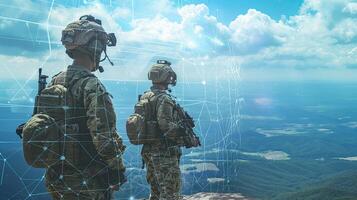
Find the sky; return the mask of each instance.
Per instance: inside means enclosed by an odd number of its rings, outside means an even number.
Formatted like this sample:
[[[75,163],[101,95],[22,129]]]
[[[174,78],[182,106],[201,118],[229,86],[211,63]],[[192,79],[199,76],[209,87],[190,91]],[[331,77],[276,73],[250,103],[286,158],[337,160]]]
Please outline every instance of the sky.
[[[62,31],[67,24],[77,19],[84,14],[91,14],[102,20],[106,31],[115,33],[118,38],[118,46],[107,50],[116,66],[110,66],[108,62],[102,63],[106,71],[98,76],[103,79],[118,80],[145,80],[147,71],[156,59],[164,58],[170,60],[181,81],[204,81],[227,79],[254,81],[305,81],[316,80],[353,81],[357,80],[357,0],[235,0],[122,0],[118,1],[112,0],[16,0],[10,1],[0,0],[0,67],[5,70],[0,75],[1,80],[29,81],[36,78],[37,67],[42,67],[47,74],[52,75],[63,69],[71,63],[60,41]]]

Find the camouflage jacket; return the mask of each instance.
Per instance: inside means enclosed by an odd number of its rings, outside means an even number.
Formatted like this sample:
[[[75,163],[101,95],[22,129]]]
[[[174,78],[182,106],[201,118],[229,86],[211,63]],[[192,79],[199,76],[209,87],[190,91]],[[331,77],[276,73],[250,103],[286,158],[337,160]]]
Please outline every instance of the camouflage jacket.
[[[156,105],[156,118],[162,135],[163,134],[177,131],[179,127],[177,120],[175,116],[174,110],[176,103],[169,94],[167,94],[165,90],[161,90],[152,85],[151,90],[146,92],[142,95],[141,99],[149,99],[155,96],[155,95],[159,95],[155,102],[152,102]],[[169,141],[165,140],[161,140],[158,144],[144,144],[142,150],[142,154],[147,153],[158,153],[162,152],[164,153],[169,150],[172,154],[177,155],[181,155],[181,151],[180,147],[173,145]]]
[[[78,107],[83,107],[84,119],[83,121],[78,120],[79,126],[84,128],[86,133],[90,134],[90,139],[93,143],[95,154],[99,155],[101,160],[107,164],[109,168],[116,169],[124,171],[125,169],[122,159],[122,155],[125,149],[121,138],[116,131],[116,116],[111,99],[111,95],[107,92],[104,86],[97,77],[84,67],[74,65],[70,65],[67,70],[54,76],[49,86],[56,84],[61,84],[66,85],[78,103]],[[90,155],[94,157],[96,155]]]

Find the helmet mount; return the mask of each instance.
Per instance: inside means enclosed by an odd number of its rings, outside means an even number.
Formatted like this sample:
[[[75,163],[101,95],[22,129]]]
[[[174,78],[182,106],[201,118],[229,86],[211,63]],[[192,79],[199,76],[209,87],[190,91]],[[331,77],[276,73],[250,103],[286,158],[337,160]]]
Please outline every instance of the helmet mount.
[[[106,33],[102,26],[102,21],[96,18],[91,15],[84,15],[79,18],[79,20],[68,24],[66,28],[62,32],[62,36],[61,40],[66,49],[66,53],[72,58],[75,50],[85,54],[89,56],[93,62],[96,62],[96,66],[95,70],[99,70],[99,72],[103,72],[104,70],[102,66],[99,66],[99,63],[107,59],[111,65],[115,65],[108,56],[106,50],[107,46],[109,47],[116,46],[117,41],[116,37],[114,33]],[[104,52],[105,58],[101,59],[102,52]]]
[[[166,86],[170,85],[175,86],[176,84],[177,76],[176,74],[171,67],[171,63],[169,61],[163,60],[157,60],[156,64],[153,65],[148,73],[148,79],[152,81],[153,84],[168,85]]]

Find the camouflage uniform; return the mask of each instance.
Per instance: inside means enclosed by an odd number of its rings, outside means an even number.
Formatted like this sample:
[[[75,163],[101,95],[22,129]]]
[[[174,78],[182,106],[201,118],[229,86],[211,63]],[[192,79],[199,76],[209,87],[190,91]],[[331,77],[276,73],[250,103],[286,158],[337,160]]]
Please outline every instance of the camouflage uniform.
[[[141,153],[147,169],[147,180],[151,187],[150,200],[173,200],[180,199],[180,191],[181,183],[179,163],[180,157],[182,153],[180,147],[174,145],[171,141],[162,139],[153,144],[144,144]],[[156,114],[159,127],[162,133],[165,133],[177,130],[178,126],[174,118],[174,108],[175,104],[170,95],[163,90],[161,90],[153,86],[150,91],[147,92],[140,98],[145,99],[150,99],[157,95],[157,99],[153,102],[156,108]]]
[[[125,170],[122,159],[122,154],[125,148],[120,137],[116,131],[116,118],[110,95],[100,81],[90,71],[80,66],[70,65],[67,70],[53,77],[50,85],[59,84],[63,85],[69,89],[75,100],[76,114],[70,122],[78,124],[78,131],[74,134],[68,136],[68,140],[64,142],[66,146],[64,150],[65,158],[57,164],[48,168],[46,172],[46,186],[54,199],[111,199],[112,192],[109,186],[116,183],[111,183],[111,175],[116,175],[119,171],[124,172]]]

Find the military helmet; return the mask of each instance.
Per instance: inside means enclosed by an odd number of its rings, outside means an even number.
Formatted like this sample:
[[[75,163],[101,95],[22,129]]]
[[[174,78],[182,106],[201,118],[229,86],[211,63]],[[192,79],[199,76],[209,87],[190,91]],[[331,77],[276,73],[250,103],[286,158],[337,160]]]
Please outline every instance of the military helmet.
[[[106,46],[116,46],[116,38],[114,33],[106,33],[104,29],[101,24],[101,20],[97,19],[90,15],[83,15],[80,19],[69,24],[66,27],[62,32],[62,36],[61,41],[66,49],[66,53],[72,58],[74,58],[73,53],[74,51],[78,51],[85,54],[89,55],[89,57],[93,59],[95,58],[98,63],[108,58],[109,62],[113,65],[106,53]],[[105,57],[101,61],[100,59],[102,51],[105,53]]]
[[[158,84],[170,84],[174,86],[176,85],[177,78],[176,74],[171,67],[171,63],[165,60],[158,60],[156,64],[153,65],[148,73],[148,79],[152,81],[153,83]]]

